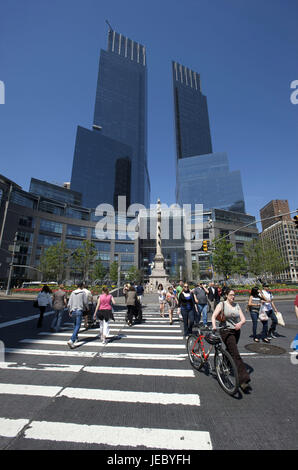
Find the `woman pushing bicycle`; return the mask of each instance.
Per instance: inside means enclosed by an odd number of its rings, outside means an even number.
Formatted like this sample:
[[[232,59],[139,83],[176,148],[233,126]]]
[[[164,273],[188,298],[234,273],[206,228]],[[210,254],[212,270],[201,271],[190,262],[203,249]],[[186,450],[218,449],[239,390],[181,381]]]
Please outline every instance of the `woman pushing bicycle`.
[[[246,392],[252,388],[249,386],[250,378],[245,365],[238,350],[237,346],[240,336],[240,330],[246,321],[245,317],[238,303],[235,303],[235,293],[233,289],[228,289],[226,295],[227,296],[225,301],[219,303],[216,307],[211,318],[212,322],[212,327],[216,332],[216,319],[220,322],[219,326],[225,328],[220,330],[220,334],[225,345],[228,351],[231,355],[236,365],[238,371],[240,386],[242,390]]]

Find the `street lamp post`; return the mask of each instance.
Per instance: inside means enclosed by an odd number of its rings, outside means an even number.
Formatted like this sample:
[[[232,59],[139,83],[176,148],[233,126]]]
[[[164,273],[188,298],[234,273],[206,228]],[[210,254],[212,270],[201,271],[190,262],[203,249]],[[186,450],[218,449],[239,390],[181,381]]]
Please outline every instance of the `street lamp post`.
[[[10,291],[10,287],[12,275],[14,264],[13,266],[14,260],[14,258],[16,249],[16,245],[18,233],[17,231],[15,234],[13,247],[11,263],[10,262],[10,266],[8,280],[7,284],[6,295],[9,295]]]

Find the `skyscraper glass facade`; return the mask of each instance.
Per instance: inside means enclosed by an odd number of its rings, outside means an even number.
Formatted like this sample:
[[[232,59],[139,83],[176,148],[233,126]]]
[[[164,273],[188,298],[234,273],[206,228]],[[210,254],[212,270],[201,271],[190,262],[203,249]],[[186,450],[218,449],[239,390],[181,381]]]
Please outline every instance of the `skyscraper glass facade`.
[[[212,147],[209,120],[206,96],[201,93],[201,83],[199,74],[180,64],[173,62],[172,64],[174,91],[175,114],[176,134],[176,140],[177,158],[180,159],[205,154],[212,153]]]
[[[113,205],[118,195],[123,195],[127,197],[128,203],[138,203],[148,206],[150,201],[150,187],[147,163],[147,72],[145,47],[110,29],[108,36],[108,51],[101,50],[100,56],[94,115],[94,122],[92,131],[78,127],[71,181],[71,188],[82,193],[84,206],[95,207],[101,203],[108,203]]]
[[[214,153],[212,154],[196,156],[178,160],[177,165],[177,175],[176,198],[179,205],[188,204],[203,204],[204,211],[214,208],[223,209],[235,212],[245,212],[245,208],[240,171],[229,171],[228,156],[224,153]]]
[[[204,211],[216,208],[245,213],[245,208],[240,171],[230,171],[228,159],[226,153],[212,153],[212,146],[207,103],[207,99],[202,93],[200,75],[196,72],[176,62],[172,62],[175,116],[176,142],[176,202],[181,206],[185,204],[203,204]]]

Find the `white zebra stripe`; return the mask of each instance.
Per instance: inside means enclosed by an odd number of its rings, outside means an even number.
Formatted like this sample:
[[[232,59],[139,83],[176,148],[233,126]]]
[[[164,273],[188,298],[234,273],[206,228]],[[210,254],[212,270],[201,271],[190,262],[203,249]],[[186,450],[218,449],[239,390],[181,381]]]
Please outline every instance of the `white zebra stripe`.
[[[7,437],[14,437],[29,423],[29,419],[16,419],[0,418],[0,436]]]
[[[124,427],[91,425],[83,425],[71,423],[39,421],[32,421],[29,428],[25,432],[24,437],[31,439],[57,441],[108,445],[113,447],[122,446],[127,446],[132,447],[143,446],[149,448],[183,450],[211,450],[212,446],[210,434],[204,431],[175,430],[171,429],[145,428]]]

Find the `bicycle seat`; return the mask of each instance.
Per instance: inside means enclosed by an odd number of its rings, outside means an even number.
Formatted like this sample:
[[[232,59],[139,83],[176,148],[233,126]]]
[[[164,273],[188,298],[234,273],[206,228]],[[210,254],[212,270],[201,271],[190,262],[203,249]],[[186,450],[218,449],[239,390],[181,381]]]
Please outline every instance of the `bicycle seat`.
[[[209,333],[205,335],[205,338],[208,343],[212,345],[215,345],[221,343],[221,341],[220,337],[212,333]]]

